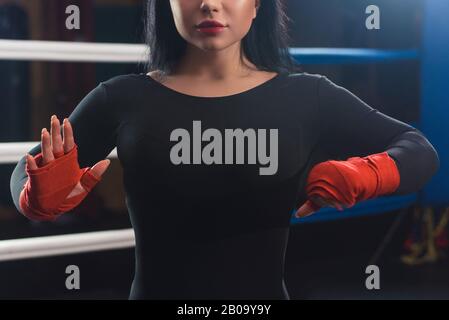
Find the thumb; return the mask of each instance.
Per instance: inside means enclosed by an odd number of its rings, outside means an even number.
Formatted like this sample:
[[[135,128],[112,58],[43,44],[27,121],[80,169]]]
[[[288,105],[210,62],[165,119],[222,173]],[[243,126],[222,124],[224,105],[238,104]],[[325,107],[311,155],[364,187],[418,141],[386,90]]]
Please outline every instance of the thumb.
[[[80,182],[85,191],[90,192],[95,186],[99,181],[101,181],[103,173],[106,171],[110,163],[110,160],[106,159],[101,161],[96,164],[91,168],[87,167],[83,169],[84,173],[81,177]]]
[[[100,161],[96,164],[89,170],[92,175],[98,179],[100,179],[109,166],[110,165],[110,161],[109,159],[105,159],[105,160]]]

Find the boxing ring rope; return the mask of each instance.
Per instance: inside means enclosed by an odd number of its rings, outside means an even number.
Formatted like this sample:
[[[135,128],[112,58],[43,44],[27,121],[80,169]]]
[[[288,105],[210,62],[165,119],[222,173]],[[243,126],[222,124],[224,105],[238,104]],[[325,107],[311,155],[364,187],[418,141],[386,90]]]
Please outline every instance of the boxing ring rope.
[[[41,142],[37,141],[35,142],[14,142],[0,143],[0,164],[9,164],[16,163],[23,157],[24,157],[27,152]],[[108,158],[117,158],[117,150],[115,147],[108,156]]]
[[[75,62],[104,62],[125,63],[140,62],[145,61],[146,55],[146,46],[141,44],[103,43],[74,42],[54,41],[13,40],[0,40],[0,59],[5,60],[21,60]]]
[[[0,60],[15,60],[38,61],[134,63],[145,61],[148,54],[146,45],[137,44],[107,43],[64,42],[56,41],[0,40]],[[0,241],[0,261],[4,261],[96,251],[129,248],[135,246],[134,229],[125,229],[63,235],[4,240]],[[371,62],[385,63],[406,60],[419,60],[419,54],[418,50],[389,50],[334,48],[290,48],[291,55],[301,63],[310,64],[366,63]],[[31,149],[40,142],[9,142],[0,144],[0,165],[16,163]],[[415,201],[415,195],[399,197],[389,202],[385,199],[378,199],[384,201],[389,210],[397,209]],[[335,218],[330,215],[331,208],[322,208],[323,214],[330,216],[324,220],[331,220]],[[117,158],[116,147],[107,158]],[[362,208],[361,212],[368,214],[374,210]],[[312,222],[316,217],[312,216],[308,221]],[[352,215],[348,210],[342,213]],[[362,203],[362,207],[367,205]]]
[[[19,60],[81,62],[112,62],[116,63],[123,62],[141,62],[145,61],[148,51],[146,46],[142,44],[101,43],[51,41],[14,40],[0,40],[0,60]],[[291,55],[301,63],[334,64],[340,63],[395,62],[401,60],[417,60],[419,55],[418,50],[386,50],[354,48],[290,48],[289,51]]]
[[[133,229],[125,229],[121,230],[117,230],[93,232],[51,236],[6,240],[0,241],[0,261],[16,260],[20,259],[51,256],[78,253],[107,250],[129,248],[135,246],[135,239]]]
[[[419,59],[419,54],[417,50],[389,50],[371,49],[349,48],[290,48],[289,52],[298,62],[306,64],[338,64],[349,63],[353,64],[358,63],[386,63],[409,60],[413,61]]]

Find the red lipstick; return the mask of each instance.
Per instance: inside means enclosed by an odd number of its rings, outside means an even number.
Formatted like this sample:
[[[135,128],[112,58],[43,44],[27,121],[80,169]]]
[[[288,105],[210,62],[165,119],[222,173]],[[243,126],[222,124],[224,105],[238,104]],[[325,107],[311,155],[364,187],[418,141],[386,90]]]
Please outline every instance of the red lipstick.
[[[215,20],[205,20],[200,23],[196,25],[197,30],[202,33],[208,35],[215,35],[223,31],[226,27],[226,26],[219,22]]]

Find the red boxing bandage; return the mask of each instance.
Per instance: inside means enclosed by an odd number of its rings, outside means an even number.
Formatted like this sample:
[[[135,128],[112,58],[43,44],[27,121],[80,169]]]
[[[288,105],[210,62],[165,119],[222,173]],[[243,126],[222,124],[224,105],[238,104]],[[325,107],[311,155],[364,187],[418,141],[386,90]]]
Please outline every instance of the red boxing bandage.
[[[358,202],[365,200],[392,193],[399,187],[400,181],[400,175],[394,159],[389,156],[387,152],[383,152],[363,157],[353,157],[349,158],[345,161],[338,161],[332,160],[320,163],[313,167],[308,177],[306,189],[309,198],[313,196],[331,200],[338,204],[342,204],[349,208]],[[310,200],[312,206],[315,211],[321,208]]]
[[[66,154],[56,158],[51,162],[41,167],[42,159],[42,152],[35,156],[35,161],[39,168],[35,169],[31,169],[26,165],[26,171],[29,177],[20,195],[19,203],[24,215],[33,220],[52,221],[64,213],[72,209],[78,205],[101,179],[91,175],[89,166],[80,170],[78,162],[77,144],[74,148]],[[66,198],[72,191],[78,183],[79,181],[86,191],[68,199]]]

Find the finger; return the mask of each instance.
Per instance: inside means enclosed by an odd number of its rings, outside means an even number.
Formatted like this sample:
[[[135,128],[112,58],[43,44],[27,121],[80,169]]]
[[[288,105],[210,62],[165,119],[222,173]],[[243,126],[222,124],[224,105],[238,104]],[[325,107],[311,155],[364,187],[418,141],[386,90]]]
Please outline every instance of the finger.
[[[41,140],[42,160],[42,165],[45,165],[50,162],[54,160],[54,156],[51,147],[50,137],[48,132],[46,128],[43,128],[41,136]]]
[[[328,201],[328,206],[338,210],[341,211],[343,210],[342,205],[337,202],[331,201],[329,203]]]
[[[90,173],[94,175],[97,179],[101,178],[105,171],[106,171],[110,164],[110,160],[106,159],[101,161],[96,164],[90,169]]]
[[[83,174],[80,181],[82,186],[87,191],[85,192],[90,192],[101,179],[101,177],[108,167],[111,161],[106,159],[99,162]]]
[[[51,127],[50,131],[52,150],[55,158],[59,158],[60,156],[64,155],[63,143],[61,133],[60,123],[58,118],[54,114],[51,118]]]
[[[307,200],[297,211],[295,214],[295,217],[300,218],[305,217],[310,215],[316,211],[319,210],[319,206],[311,201],[312,200]]]
[[[25,158],[26,159],[26,163],[29,169],[33,170],[38,168],[38,167],[34,159],[34,157],[28,154],[27,154]]]
[[[337,201],[331,199],[327,199],[321,198],[319,199],[324,203],[326,207],[330,207],[340,210],[338,211],[342,211],[342,205],[337,202]]]
[[[347,206],[342,206],[342,205],[338,203],[334,203],[334,207],[338,210],[341,211],[345,210],[342,208]]]
[[[322,207],[326,207],[330,205],[329,203],[330,202],[325,199],[321,197],[315,196],[310,197],[310,199],[315,203],[321,206]]]
[[[314,196],[311,197],[311,198],[314,202],[318,204],[322,207],[332,207],[337,209],[341,211],[343,210],[341,205],[336,201],[332,199],[328,199],[320,197]]]
[[[63,136],[64,134],[63,140],[63,144],[64,152],[67,153],[72,150],[75,145],[75,143],[73,135],[73,130],[70,122],[66,117],[63,122]]]
[[[336,208],[336,202],[335,202],[331,200],[323,199],[324,207],[331,207]]]

